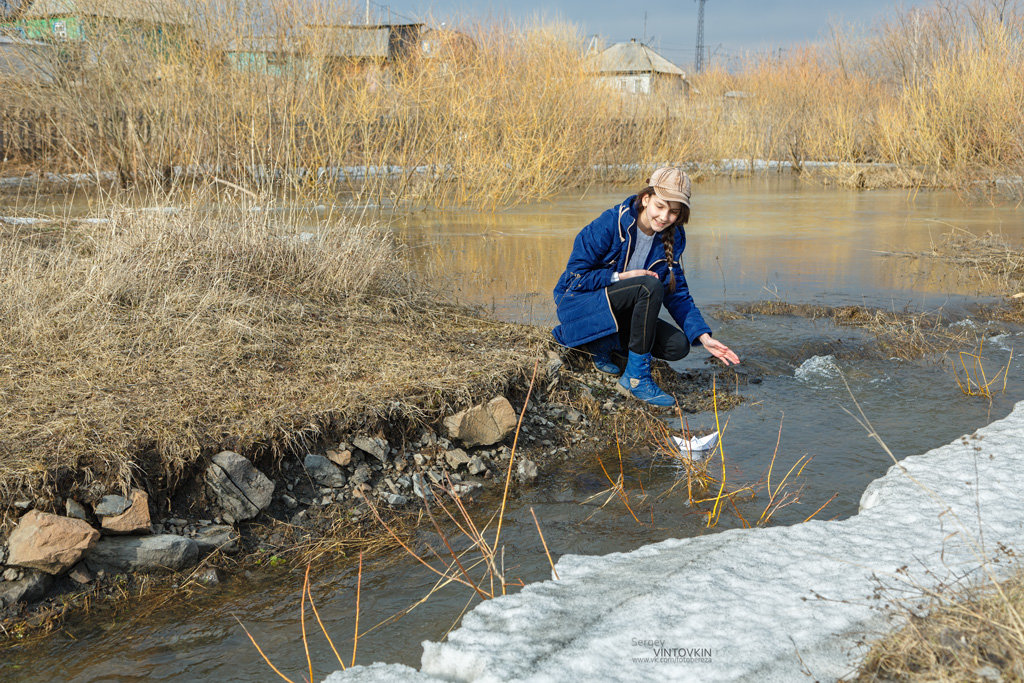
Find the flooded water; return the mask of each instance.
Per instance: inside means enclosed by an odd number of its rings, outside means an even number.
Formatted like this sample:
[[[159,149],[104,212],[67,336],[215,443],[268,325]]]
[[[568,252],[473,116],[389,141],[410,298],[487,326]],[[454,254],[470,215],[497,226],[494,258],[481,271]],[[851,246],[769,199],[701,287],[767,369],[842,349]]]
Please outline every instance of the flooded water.
[[[948,363],[935,358],[912,362],[887,359],[874,352],[875,339],[864,331],[796,317],[750,315],[718,321],[714,313],[740,303],[764,299],[830,305],[859,304],[914,311],[946,310],[958,321],[973,303],[989,296],[984,283],[961,277],[943,265],[899,255],[926,249],[952,226],[1001,232],[1016,245],[1024,241],[1020,211],[1010,207],[967,206],[947,193],[859,192],[803,187],[785,176],[741,181],[717,180],[696,185],[685,262],[690,289],[717,333],[763,381],[739,387],[746,403],[722,416],[727,422],[723,444],[731,483],[754,482],[763,477],[779,439],[776,468],[786,469],[804,455],[812,460],[802,473],[799,501],[777,512],[774,523],[797,524],[836,494],[819,519],[854,515],[863,487],[886,470],[892,460],[856,420],[855,400],[896,458],[929,450],[1006,414],[1024,394],[1024,373],[1016,354],[1010,365],[1006,393],[989,402],[962,396]],[[270,680],[274,678],[234,619],[243,621],[274,663],[296,681],[306,667],[299,622],[300,568],[281,566],[247,577],[232,577],[195,603],[165,607],[140,617],[80,620],[42,643],[2,654],[0,677],[11,681]],[[626,189],[571,196],[495,214],[472,212],[422,212],[403,218],[394,229],[424,273],[444,278],[454,298],[482,305],[501,318],[550,326],[554,317],[550,294],[579,228],[629,193]],[[550,570],[529,509],[536,511],[552,554],[622,552],[664,538],[710,533],[741,525],[738,516],[726,513],[717,529],[707,530],[677,487],[677,470],[644,452],[624,453],[625,486],[641,525],[617,498],[610,498],[598,458],[616,475],[619,467],[613,444],[602,444],[583,462],[568,462],[513,499],[502,534],[508,573],[527,582],[549,578]],[[403,618],[362,636],[357,660],[419,664],[422,639],[439,640],[475,600],[469,588],[447,587]],[[400,553],[369,566],[363,576],[360,625],[362,630],[404,609],[430,591],[436,577]],[[350,656],[355,604],[355,566],[313,569],[313,594],[327,628],[346,657]],[[959,323],[985,330],[985,368],[996,372],[1024,337],[1014,328],[981,320]],[[318,677],[339,667],[330,648],[311,619],[310,648]],[[680,369],[705,367],[705,355],[700,350],[677,364]],[[765,502],[757,500],[740,505],[744,517],[757,519]],[[690,428],[712,428],[713,415],[688,415]],[[493,496],[478,507],[482,514],[495,508]]]

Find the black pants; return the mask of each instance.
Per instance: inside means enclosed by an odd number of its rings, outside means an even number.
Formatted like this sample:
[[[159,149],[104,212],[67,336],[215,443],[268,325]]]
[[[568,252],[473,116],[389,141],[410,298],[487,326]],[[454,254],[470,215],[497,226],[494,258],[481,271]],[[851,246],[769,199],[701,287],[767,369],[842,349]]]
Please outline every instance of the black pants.
[[[663,285],[657,277],[643,276],[621,280],[607,287],[607,293],[615,317],[618,323],[620,342],[624,348],[639,354],[651,353],[656,357],[670,361],[679,360],[689,353],[690,345],[684,333],[671,323],[659,319],[664,293]]]

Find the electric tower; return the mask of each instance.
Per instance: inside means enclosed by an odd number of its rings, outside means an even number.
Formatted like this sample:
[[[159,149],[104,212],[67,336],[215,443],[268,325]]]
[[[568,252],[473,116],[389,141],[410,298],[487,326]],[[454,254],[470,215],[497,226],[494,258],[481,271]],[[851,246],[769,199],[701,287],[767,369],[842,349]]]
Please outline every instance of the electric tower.
[[[704,65],[704,12],[706,0],[695,0],[698,4],[698,22],[695,59],[695,73],[701,73]]]

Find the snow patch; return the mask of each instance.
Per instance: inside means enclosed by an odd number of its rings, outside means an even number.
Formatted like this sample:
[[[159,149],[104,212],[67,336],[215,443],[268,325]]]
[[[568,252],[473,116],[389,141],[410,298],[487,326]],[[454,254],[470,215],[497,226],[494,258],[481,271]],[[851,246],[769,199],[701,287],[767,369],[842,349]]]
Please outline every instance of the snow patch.
[[[468,613],[446,642],[425,642],[420,673],[398,666],[357,667],[330,675],[327,682],[416,680],[471,681],[635,681],[832,680],[851,673],[866,650],[861,640],[895,626],[872,595],[880,583],[916,595],[971,572],[1000,545],[1020,550],[1024,543],[1024,405],[1022,401],[1008,417],[948,445],[903,460],[866,488],[858,514],[843,521],[813,521],[795,526],[729,531],[692,538],[668,540],[629,552],[596,557],[566,555],[556,564],[560,579],[531,584],[517,594],[486,601]],[[993,571],[1008,572],[1005,562],[990,566]]]
[[[5,216],[0,216],[0,223],[17,226],[41,225],[44,224],[52,223],[51,220],[29,217]]]

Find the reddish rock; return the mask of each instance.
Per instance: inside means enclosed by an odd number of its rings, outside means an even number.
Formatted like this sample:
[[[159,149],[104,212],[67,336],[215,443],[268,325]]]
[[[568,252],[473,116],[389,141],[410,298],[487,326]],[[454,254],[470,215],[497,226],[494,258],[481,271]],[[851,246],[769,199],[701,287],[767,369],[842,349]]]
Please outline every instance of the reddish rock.
[[[446,418],[444,422],[449,438],[459,441],[467,447],[492,445],[502,440],[516,428],[517,416],[509,401],[499,395],[486,404],[479,405]]]
[[[332,450],[328,450],[326,453],[327,458],[340,467],[344,467],[350,465],[352,458],[352,454],[350,450],[344,450],[340,451]]]
[[[23,516],[9,537],[9,557],[6,564],[35,569],[53,575],[60,574],[78,562],[82,557],[99,539],[100,533],[84,521],[33,510]]]
[[[148,495],[143,491],[136,489],[131,492],[131,504],[129,508],[119,515],[101,517],[101,527],[107,533],[124,535],[129,534],[146,534],[151,532],[151,520],[148,505]]]

